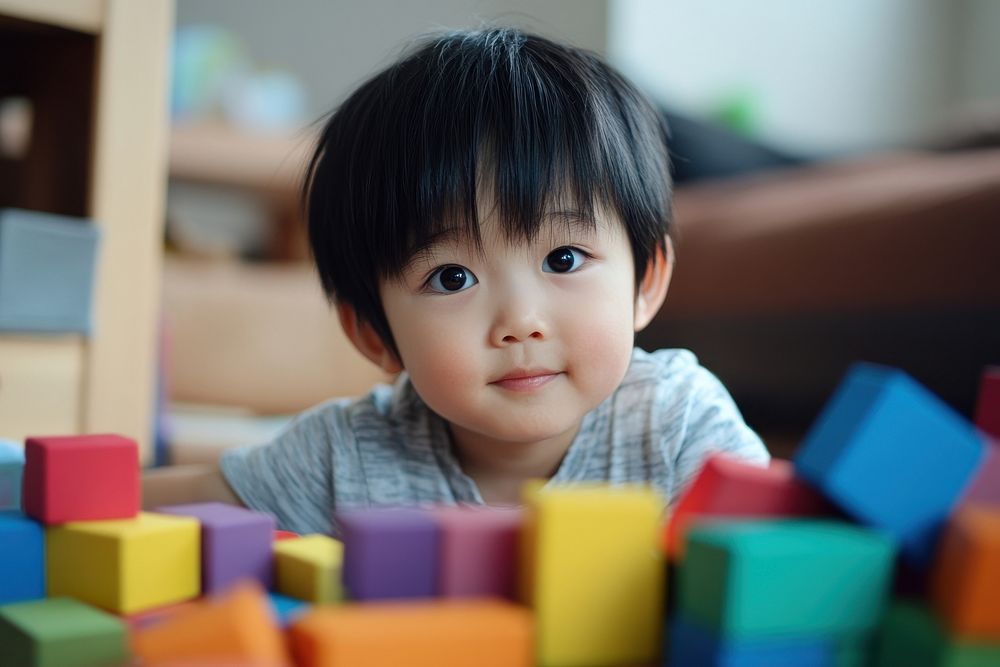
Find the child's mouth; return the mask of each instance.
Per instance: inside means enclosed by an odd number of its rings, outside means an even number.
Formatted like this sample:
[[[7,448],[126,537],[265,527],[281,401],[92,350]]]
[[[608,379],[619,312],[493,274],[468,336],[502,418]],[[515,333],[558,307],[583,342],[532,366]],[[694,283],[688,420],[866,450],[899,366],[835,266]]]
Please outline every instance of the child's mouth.
[[[490,384],[510,391],[523,392],[533,391],[547,384],[561,375],[561,372],[548,370],[539,370],[537,371],[516,371],[490,383]]]

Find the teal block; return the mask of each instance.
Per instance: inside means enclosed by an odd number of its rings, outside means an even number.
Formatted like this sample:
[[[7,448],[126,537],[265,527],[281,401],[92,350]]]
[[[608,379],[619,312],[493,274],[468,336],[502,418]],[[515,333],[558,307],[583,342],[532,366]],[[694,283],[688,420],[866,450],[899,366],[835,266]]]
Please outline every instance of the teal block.
[[[901,550],[909,563],[922,570],[929,565],[940,530],[958,499],[975,475],[985,456],[985,443],[972,424],[902,371],[871,364],[854,364],[809,431],[795,457],[795,472],[820,490],[853,519],[886,532],[901,544]]]
[[[126,627],[121,619],[70,598],[51,598],[42,600],[10,604],[0,607],[0,667],[112,667],[127,664],[129,658]]]
[[[844,640],[869,636],[875,630],[885,608],[891,586],[895,551],[894,542],[886,535],[847,523],[817,520],[782,520],[778,521],[716,522],[696,525],[689,534],[689,552],[679,572],[679,610],[683,615],[707,626],[727,640],[788,636],[832,637]]]
[[[899,601],[893,604],[882,627],[877,653],[877,667],[997,667],[1000,663],[1000,642],[992,643],[957,641],[949,637],[940,623],[927,608],[916,603]]]
[[[25,458],[23,448],[19,445],[10,441],[0,440],[0,510],[19,510],[21,506],[21,491]]]

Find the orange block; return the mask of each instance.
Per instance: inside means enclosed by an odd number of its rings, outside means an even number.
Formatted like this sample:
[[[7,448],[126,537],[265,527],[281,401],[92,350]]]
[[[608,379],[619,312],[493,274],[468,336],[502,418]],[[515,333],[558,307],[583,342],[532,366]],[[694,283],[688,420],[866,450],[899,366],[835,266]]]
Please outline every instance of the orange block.
[[[500,600],[442,600],[410,603],[372,603],[315,608],[298,619],[289,629],[289,640],[299,667],[317,667],[329,665],[340,667],[468,667],[528,667],[534,660],[534,630],[532,613],[524,607]]]
[[[1000,565],[1000,507],[981,505],[968,505],[959,509],[949,522],[944,535],[932,575],[931,594],[935,609],[953,634],[963,639],[980,639],[992,642],[1000,641]]]
[[[153,626],[135,631],[132,637],[132,648],[134,655],[140,658],[143,665],[239,665],[243,667],[288,667],[290,663],[282,633],[272,616],[266,595],[256,582],[249,582],[236,586],[220,598],[208,599]]]

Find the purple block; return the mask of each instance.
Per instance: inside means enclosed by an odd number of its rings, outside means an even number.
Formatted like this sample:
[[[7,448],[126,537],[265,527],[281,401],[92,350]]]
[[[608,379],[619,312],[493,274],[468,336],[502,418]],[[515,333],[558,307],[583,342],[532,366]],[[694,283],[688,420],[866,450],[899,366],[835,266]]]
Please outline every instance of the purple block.
[[[444,598],[467,597],[503,597],[515,600],[516,569],[518,554],[518,541],[523,515],[520,509],[495,508],[476,506],[439,507],[433,512],[441,528],[440,548],[439,593]]]
[[[199,503],[161,507],[155,510],[160,513],[193,517],[201,521],[201,563],[202,591],[206,594],[221,593],[239,581],[253,578],[266,588],[270,588],[273,576],[273,536],[275,528],[275,519],[269,515],[222,503]]]
[[[436,595],[440,530],[437,522],[429,512],[417,509],[391,508],[374,508],[337,511],[335,519],[340,526],[344,546],[343,577],[344,586],[351,599],[360,601],[385,599],[428,598]]]

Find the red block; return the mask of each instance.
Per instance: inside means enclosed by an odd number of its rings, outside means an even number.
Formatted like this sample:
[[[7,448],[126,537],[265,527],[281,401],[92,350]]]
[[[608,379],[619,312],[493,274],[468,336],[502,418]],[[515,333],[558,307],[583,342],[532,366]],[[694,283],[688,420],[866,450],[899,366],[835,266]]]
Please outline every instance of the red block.
[[[976,424],[979,429],[996,439],[1000,440],[1000,366],[994,366],[985,368],[982,374],[976,412]]]
[[[281,530],[275,530],[274,532],[273,539],[275,542],[285,540],[292,539],[296,539],[301,536],[299,534],[291,531]]]
[[[671,560],[683,559],[686,532],[689,524],[699,517],[751,517],[755,518],[826,515],[831,513],[831,507],[819,493],[795,477],[791,462],[774,458],[767,468],[747,463],[724,455],[713,455],[706,462],[694,481],[683,494],[673,510],[664,532],[664,547]]]
[[[515,600],[516,569],[518,557],[518,537],[522,522],[522,512],[518,509],[461,506],[435,508],[434,517],[441,529],[438,584],[440,597],[448,598],[503,597]]]
[[[46,525],[78,521],[132,518],[138,514],[140,507],[140,470],[137,444],[133,440],[117,435],[88,435],[28,438],[25,444],[25,460],[23,484],[23,506],[25,514]]]

